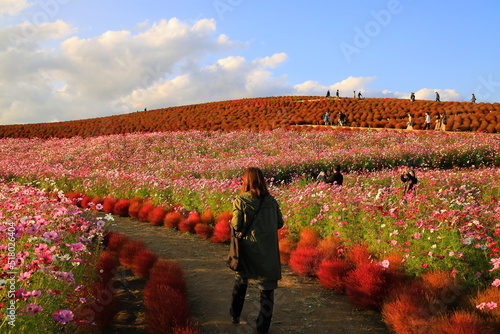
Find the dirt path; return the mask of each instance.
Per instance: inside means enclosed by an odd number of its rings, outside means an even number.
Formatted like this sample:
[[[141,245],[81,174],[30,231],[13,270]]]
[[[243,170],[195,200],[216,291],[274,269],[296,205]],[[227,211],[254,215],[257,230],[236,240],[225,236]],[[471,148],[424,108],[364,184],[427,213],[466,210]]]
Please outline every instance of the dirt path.
[[[250,284],[245,305],[241,319],[250,323],[237,326],[231,324],[228,310],[234,274],[223,264],[229,245],[212,243],[197,236],[179,232],[161,227],[157,227],[128,218],[115,218],[115,221],[107,224],[110,230],[123,233],[137,240],[143,241],[149,249],[157,253],[160,257],[177,260],[183,267],[188,289],[188,295],[193,323],[198,323],[201,333],[236,333],[240,334],[253,333],[255,329],[253,322],[258,312],[258,289]],[[298,277],[291,272],[288,267],[283,266],[283,278],[275,295],[275,311],[270,333],[319,333],[389,333],[378,314],[374,312],[357,310],[350,305],[345,297],[331,293],[320,286],[315,279]],[[122,326],[114,329],[112,333],[141,333],[141,328]],[[138,291],[130,288],[126,299],[136,300]],[[134,287],[133,279],[128,283],[129,287]],[[121,280],[130,279],[125,276]]]

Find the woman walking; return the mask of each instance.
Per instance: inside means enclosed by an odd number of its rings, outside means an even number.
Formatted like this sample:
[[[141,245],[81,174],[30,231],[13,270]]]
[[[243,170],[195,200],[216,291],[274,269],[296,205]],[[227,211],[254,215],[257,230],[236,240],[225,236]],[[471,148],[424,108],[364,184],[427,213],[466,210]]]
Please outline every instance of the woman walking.
[[[241,193],[235,199],[233,203],[233,214],[231,226],[237,237],[241,239],[239,254],[240,258],[232,294],[230,313],[234,324],[240,324],[240,317],[243,307],[249,278],[257,281],[260,292],[260,311],[256,321],[257,333],[267,333],[271,323],[274,305],[274,291],[277,287],[277,281],[281,279],[281,268],[279,254],[277,230],[281,228],[284,224],[280,208],[274,197],[270,195],[262,172],[259,168],[249,167],[245,171]]]

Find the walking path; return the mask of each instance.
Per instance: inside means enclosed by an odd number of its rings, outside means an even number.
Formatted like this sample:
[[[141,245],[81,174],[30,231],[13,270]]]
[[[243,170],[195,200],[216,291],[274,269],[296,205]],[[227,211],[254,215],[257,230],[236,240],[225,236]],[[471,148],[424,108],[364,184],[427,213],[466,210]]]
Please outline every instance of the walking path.
[[[252,333],[256,330],[253,324],[259,309],[257,286],[250,285],[241,319],[249,324],[236,326],[230,323],[229,306],[233,280],[233,272],[225,266],[224,259],[228,251],[228,245],[213,243],[198,236],[180,232],[162,227],[153,226],[133,219],[115,217],[115,221],[106,224],[110,230],[124,234],[134,239],[143,241],[147,247],[161,257],[178,261],[184,270],[187,285],[192,321],[198,323],[201,333],[221,334],[226,333]],[[292,273],[287,266],[283,266],[283,277],[275,294],[275,310],[270,334],[285,333],[340,333],[345,334],[368,333],[389,333],[379,314],[375,312],[356,309],[349,304],[345,296],[335,294],[322,288],[313,278],[299,277]],[[125,333],[138,332],[134,329],[121,326],[119,330],[115,328],[112,333]],[[130,298],[138,298],[133,293]]]

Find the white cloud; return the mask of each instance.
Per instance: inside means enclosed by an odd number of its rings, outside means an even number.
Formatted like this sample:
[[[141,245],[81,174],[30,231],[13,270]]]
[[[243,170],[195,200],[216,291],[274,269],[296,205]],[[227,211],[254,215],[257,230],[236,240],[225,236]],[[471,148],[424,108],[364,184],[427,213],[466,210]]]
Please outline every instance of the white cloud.
[[[315,81],[307,81],[301,84],[295,85],[294,88],[295,93],[299,95],[321,95],[325,94],[328,89],[333,93],[338,89],[341,96],[352,96],[352,91],[366,91],[366,86],[370,83],[376,79],[373,77],[353,77],[351,76],[337,83],[330,85],[326,86],[319,83]]]
[[[18,14],[24,10],[25,9],[31,6],[32,5],[25,0],[0,0],[0,18],[5,15],[14,16]]]
[[[457,90],[449,89],[434,89],[424,88],[415,92],[415,97],[416,99],[427,100],[435,100],[436,95],[435,92],[438,92],[440,96],[440,100],[443,101],[455,101],[464,100],[463,96],[456,91]]]
[[[145,21],[132,30],[108,31],[99,36],[84,39],[76,36],[76,28],[63,21],[48,22],[35,26],[25,23],[0,29],[0,124],[43,122],[91,118],[139,110],[223,100],[262,96],[297,95],[324,95],[327,90],[340,90],[342,96],[351,96],[353,90],[362,90],[365,97],[408,97],[409,93],[374,90],[368,86],[374,82],[374,77],[350,77],[328,86],[315,81],[308,81],[295,85],[288,83],[286,76],[277,77],[272,70],[284,64],[288,59],[286,52],[255,59],[248,59],[234,54],[237,50],[247,47],[246,43],[233,41],[225,34],[217,35],[215,21],[206,19],[189,24],[174,18],[153,23]],[[442,100],[455,99],[458,94],[452,90],[440,90]],[[417,92],[417,98],[429,95],[429,91],[421,90]]]
[[[204,66],[197,64],[190,67],[188,72],[179,75],[171,79],[160,81],[153,85],[135,90],[128,95],[119,99],[116,104],[126,108],[139,110],[143,108],[147,102],[152,107],[164,107],[168,105],[179,105],[259,96],[278,95],[290,94],[290,87],[287,83],[285,77],[275,78],[267,69],[278,64],[278,60],[287,59],[281,54],[249,62],[245,58],[232,56],[220,59],[214,63]],[[269,59],[275,60],[269,63]]]

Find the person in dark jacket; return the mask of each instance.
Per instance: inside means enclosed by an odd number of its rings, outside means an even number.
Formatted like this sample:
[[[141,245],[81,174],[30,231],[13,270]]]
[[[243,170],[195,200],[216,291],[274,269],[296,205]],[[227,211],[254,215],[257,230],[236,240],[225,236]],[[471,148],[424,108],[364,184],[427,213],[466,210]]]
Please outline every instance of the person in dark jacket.
[[[340,165],[336,165],[333,170],[333,172],[328,175],[326,179],[326,183],[332,184],[335,185],[342,186],[343,182],[343,176],[341,172],[341,168]]]
[[[237,236],[241,238],[239,267],[236,273],[235,282],[233,287],[230,313],[233,324],[239,324],[243,307],[249,278],[257,281],[260,291],[260,311],[256,323],[258,333],[267,333],[271,323],[274,305],[274,292],[281,277],[281,268],[278,241],[278,229],[283,228],[284,222],[280,208],[275,198],[270,195],[262,171],[255,167],[249,167],[245,171],[241,193],[233,200],[233,213],[231,224]]]
[[[418,180],[415,174],[415,172],[407,167],[404,167],[402,171],[401,176],[401,180],[404,184],[404,188],[403,197],[404,197],[411,192],[415,193],[415,185],[417,184]]]

